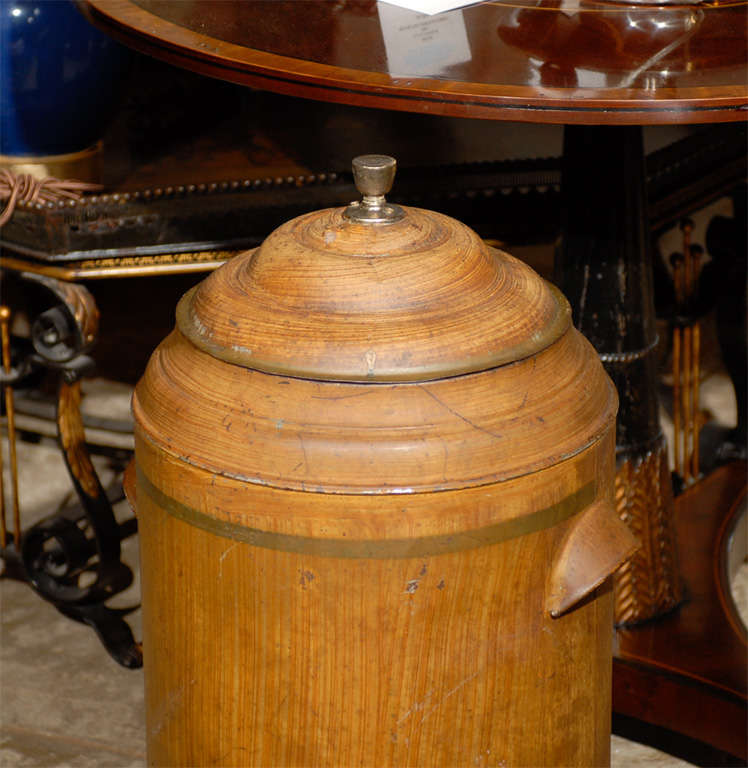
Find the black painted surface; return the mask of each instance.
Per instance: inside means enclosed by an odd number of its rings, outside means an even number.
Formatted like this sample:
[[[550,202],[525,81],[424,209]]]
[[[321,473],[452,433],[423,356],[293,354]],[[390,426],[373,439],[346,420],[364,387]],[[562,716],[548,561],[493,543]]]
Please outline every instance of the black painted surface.
[[[656,336],[652,268],[647,221],[647,203],[642,132],[641,127],[566,126],[562,172],[562,242],[556,266],[557,282],[571,303],[574,323],[602,355],[605,366],[619,392],[620,404],[617,425],[617,453],[634,455],[644,452],[660,435],[656,386],[656,361],[654,351]]]

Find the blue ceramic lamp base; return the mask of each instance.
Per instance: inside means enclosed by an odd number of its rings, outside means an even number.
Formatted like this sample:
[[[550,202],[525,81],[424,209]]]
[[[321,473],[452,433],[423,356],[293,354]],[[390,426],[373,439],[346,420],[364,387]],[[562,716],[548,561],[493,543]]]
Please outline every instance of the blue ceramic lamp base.
[[[121,89],[131,61],[130,52],[91,26],[70,0],[0,0],[0,165],[19,173],[98,181],[98,157],[101,147],[100,140],[119,103]]]

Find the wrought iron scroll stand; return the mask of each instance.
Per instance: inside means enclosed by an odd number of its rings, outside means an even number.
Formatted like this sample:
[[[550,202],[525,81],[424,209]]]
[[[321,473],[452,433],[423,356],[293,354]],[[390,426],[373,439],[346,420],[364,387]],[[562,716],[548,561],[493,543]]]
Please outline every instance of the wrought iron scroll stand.
[[[135,533],[138,527],[134,517],[118,524],[113,512],[112,504],[97,475],[86,445],[81,408],[81,379],[93,370],[93,361],[87,354],[96,338],[98,327],[98,310],[89,291],[83,286],[25,272],[20,279],[32,281],[53,297],[54,305],[37,316],[31,327],[32,350],[17,360],[12,359],[10,341],[10,309],[0,307],[0,327],[2,331],[2,368],[0,382],[4,386],[9,446],[13,532],[7,530],[4,488],[1,484],[0,556],[4,564],[3,576],[25,582],[64,615],[92,627],[108,652],[122,666],[133,668],[142,667],[142,651],[124,617],[134,609],[109,608],[105,602],[132,584],[133,571],[121,561],[121,541]],[[56,370],[59,375],[56,415],[58,437],[67,468],[80,503],[43,519],[25,531],[21,530],[18,498],[13,387],[40,368]]]

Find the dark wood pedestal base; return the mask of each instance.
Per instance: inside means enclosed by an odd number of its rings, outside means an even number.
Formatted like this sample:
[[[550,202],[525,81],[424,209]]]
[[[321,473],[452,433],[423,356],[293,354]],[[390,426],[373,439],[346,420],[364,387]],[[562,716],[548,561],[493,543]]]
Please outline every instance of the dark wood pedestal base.
[[[617,630],[613,675],[614,730],[624,736],[640,740],[704,765],[745,765],[748,754],[748,638],[733,601],[729,586],[728,549],[745,500],[748,465],[740,460],[720,468],[675,499],[675,521],[685,596],[683,603],[671,613],[640,626]],[[699,747],[697,742],[711,746],[711,752]]]

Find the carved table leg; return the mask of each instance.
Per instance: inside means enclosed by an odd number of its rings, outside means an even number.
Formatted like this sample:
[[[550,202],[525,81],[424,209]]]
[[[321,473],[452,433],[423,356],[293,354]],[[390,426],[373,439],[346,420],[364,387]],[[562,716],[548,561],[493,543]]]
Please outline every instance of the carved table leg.
[[[562,251],[557,266],[558,283],[572,304],[574,323],[595,346],[618,391],[616,504],[619,514],[641,541],[641,548],[614,578],[616,622],[621,625],[640,622],[671,611],[681,599],[673,521],[673,501],[665,440],[660,427],[656,380],[656,333],[646,200],[644,158],[641,127],[570,126],[565,129],[562,193],[564,198]]]

